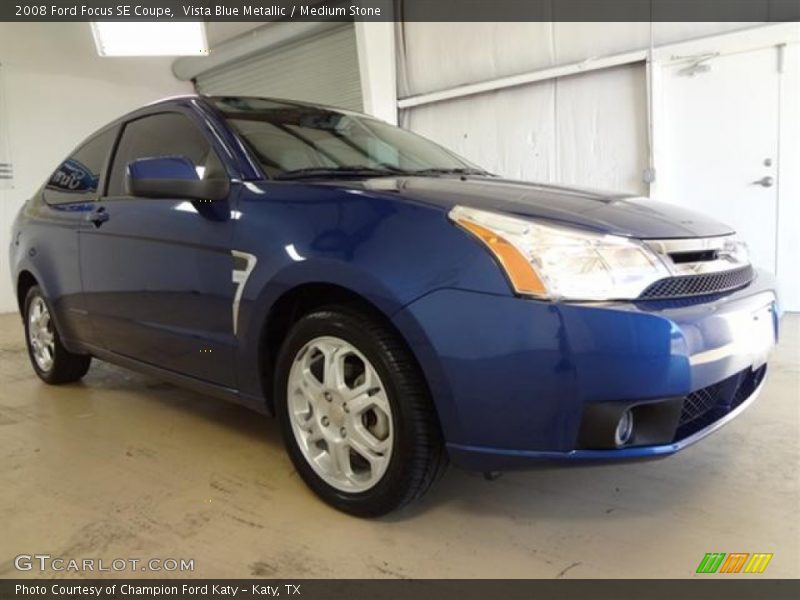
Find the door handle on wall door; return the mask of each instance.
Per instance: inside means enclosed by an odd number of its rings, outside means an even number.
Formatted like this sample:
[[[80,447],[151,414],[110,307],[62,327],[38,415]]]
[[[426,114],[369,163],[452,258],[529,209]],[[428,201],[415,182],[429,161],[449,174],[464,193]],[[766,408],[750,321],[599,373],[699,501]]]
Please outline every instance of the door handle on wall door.
[[[92,211],[89,219],[96,227],[100,227],[104,223],[109,220],[110,216],[105,207],[101,206]]]
[[[766,188],[772,187],[774,183],[774,178],[771,176],[765,176],[760,179],[751,183],[754,185],[759,185]]]

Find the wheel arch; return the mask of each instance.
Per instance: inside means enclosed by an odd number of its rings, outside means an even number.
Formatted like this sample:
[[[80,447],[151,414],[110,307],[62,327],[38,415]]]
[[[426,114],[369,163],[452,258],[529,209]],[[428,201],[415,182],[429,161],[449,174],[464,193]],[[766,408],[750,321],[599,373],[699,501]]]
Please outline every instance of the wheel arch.
[[[38,280],[31,272],[24,268],[17,276],[16,294],[19,311],[22,316],[24,313],[24,308],[25,300],[30,289],[39,284]]]
[[[424,371],[412,346],[404,334],[393,322],[390,316],[367,298],[354,290],[338,284],[318,282],[300,284],[286,291],[272,304],[259,334],[258,350],[261,382],[265,395],[268,410],[274,415],[274,394],[272,393],[277,356],[281,346],[292,326],[304,315],[314,310],[333,305],[349,307],[379,320],[394,332],[412,357],[427,388],[428,393],[432,393]]]

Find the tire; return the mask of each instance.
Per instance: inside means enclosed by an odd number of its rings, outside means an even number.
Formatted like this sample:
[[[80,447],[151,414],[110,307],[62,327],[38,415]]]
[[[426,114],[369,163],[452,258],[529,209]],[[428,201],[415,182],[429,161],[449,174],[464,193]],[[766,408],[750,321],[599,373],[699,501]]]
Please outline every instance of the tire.
[[[24,319],[26,343],[30,360],[34,370],[40,379],[49,384],[62,384],[78,381],[87,373],[91,362],[91,356],[71,353],[62,344],[60,335],[52,318],[52,312],[39,286],[32,286],[28,292],[24,304]],[[41,351],[42,346],[47,349]]]
[[[297,471],[308,486],[327,503],[344,512],[361,517],[377,517],[398,509],[422,496],[444,471],[447,461],[439,424],[426,383],[413,357],[395,332],[380,320],[343,305],[316,310],[302,317],[290,330],[278,354],[275,382],[275,406],[289,455]]]

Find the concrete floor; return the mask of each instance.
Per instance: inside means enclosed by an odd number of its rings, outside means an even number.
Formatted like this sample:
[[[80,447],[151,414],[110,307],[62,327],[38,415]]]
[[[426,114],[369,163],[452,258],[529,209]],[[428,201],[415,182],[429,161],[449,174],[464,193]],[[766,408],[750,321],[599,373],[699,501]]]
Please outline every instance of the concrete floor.
[[[391,518],[375,521],[357,520],[327,508],[306,489],[284,453],[276,423],[239,407],[170,386],[96,361],[83,383],[59,388],[41,384],[28,365],[19,319],[12,314],[0,317],[0,577],[26,576],[13,568],[13,556],[40,553],[69,558],[194,558],[194,577],[579,577],[691,577],[705,552],[771,552],[775,554],[763,577],[797,577],[800,565],[800,315],[786,316],[764,395],[738,419],[698,445],[660,462],[587,467],[551,468],[505,475],[494,483],[452,468],[422,503]]]

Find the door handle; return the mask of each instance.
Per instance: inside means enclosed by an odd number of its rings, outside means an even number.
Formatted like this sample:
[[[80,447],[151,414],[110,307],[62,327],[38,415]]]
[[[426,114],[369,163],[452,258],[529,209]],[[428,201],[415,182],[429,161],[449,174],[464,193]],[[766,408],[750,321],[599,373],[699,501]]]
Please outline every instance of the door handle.
[[[90,215],[89,219],[96,227],[100,227],[104,223],[109,220],[110,216],[105,207],[101,206],[92,211]]]
[[[774,178],[771,176],[765,176],[760,179],[751,183],[754,185],[759,185],[766,188],[772,187],[774,183]]]

